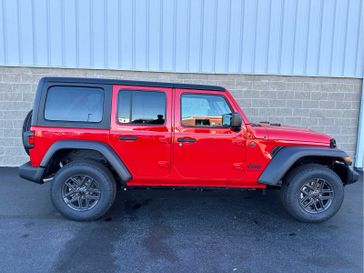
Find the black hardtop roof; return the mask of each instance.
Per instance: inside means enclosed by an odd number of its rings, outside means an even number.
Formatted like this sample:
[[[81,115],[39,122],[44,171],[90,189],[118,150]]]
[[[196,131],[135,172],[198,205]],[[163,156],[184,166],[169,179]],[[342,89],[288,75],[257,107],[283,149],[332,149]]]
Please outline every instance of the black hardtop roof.
[[[140,81],[128,80],[104,79],[98,78],[84,78],[62,77],[45,77],[40,80],[45,82],[68,83],[92,84],[113,85],[121,85],[140,86],[161,87],[172,88],[191,89],[202,90],[221,91],[225,91],[226,89],[222,87],[218,86],[209,85],[191,84],[178,83],[160,82]]]

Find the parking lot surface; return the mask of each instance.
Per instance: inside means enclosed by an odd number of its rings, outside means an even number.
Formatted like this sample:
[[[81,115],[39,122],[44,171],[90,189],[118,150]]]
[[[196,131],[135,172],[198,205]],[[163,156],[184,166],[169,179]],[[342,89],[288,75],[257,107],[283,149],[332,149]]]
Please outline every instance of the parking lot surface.
[[[0,168],[0,272],[177,272],[346,272],[363,272],[363,188],[362,177],[360,182],[346,187],[344,204],[338,214],[327,222],[319,224],[306,224],[295,221],[284,210],[279,200],[279,191],[270,190],[264,197],[261,191],[245,191],[229,190],[209,191],[177,190],[173,191],[161,190],[138,190],[119,192],[114,205],[108,214],[99,221],[86,223],[75,222],[65,219],[53,208],[49,195],[49,184],[37,185],[18,178],[16,168]]]

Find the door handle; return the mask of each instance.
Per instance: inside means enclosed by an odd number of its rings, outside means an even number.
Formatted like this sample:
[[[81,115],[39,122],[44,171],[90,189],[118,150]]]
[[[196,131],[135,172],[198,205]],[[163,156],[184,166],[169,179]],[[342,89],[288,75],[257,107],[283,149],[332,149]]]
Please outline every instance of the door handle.
[[[184,143],[182,142],[187,143],[192,143],[196,142],[196,139],[195,138],[191,138],[187,137],[188,138],[178,138],[177,141],[181,143]]]
[[[121,136],[120,135],[119,140],[123,140],[128,141],[129,140],[130,141],[134,141],[138,139],[138,137],[136,136]]]

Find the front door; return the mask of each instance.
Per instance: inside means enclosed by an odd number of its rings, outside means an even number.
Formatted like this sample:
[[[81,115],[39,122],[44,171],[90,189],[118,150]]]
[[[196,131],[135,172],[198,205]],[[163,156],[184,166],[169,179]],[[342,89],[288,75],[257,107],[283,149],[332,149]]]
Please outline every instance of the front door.
[[[140,87],[133,86],[114,86],[110,135],[110,142],[113,148],[132,174],[132,179],[128,185],[159,184],[170,175],[171,161],[171,126],[172,122],[171,113],[172,90],[168,88]]]
[[[236,132],[232,131],[229,125],[231,113],[237,111],[229,102],[228,98],[224,92],[213,91],[189,90],[185,90],[175,89],[175,129],[173,147],[173,164],[175,172],[184,180],[191,180],[190,184],[212,186],[226,186],[230,179],[237,179],[243,176],[244,148],[245,144],[243,130]]]

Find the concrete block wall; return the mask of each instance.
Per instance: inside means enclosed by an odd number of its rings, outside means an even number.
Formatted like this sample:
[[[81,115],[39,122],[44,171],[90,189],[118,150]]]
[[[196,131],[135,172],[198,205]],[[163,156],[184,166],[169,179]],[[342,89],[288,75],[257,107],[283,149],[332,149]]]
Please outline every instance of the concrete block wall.
[[[291,125],[304,127],[323,132],[335,137],[340,148],[346,150],[353,156],[355,150],[362,79],[348,78],[306,77],[278,76],[242,75],[230,74],[226,75],[208,74],[188,74],[166,73],[120,71],[98,70],[39,68],[0,67],[0,166],[17,166],[29,160],[23,149],[21,138],[21,129],[24,117],[32,107],[37,82],[41,77],[48,76],[94,77],[105,78],[174,82],[208,84],[224,86],[230,90],[252,122],[268,121]]]

